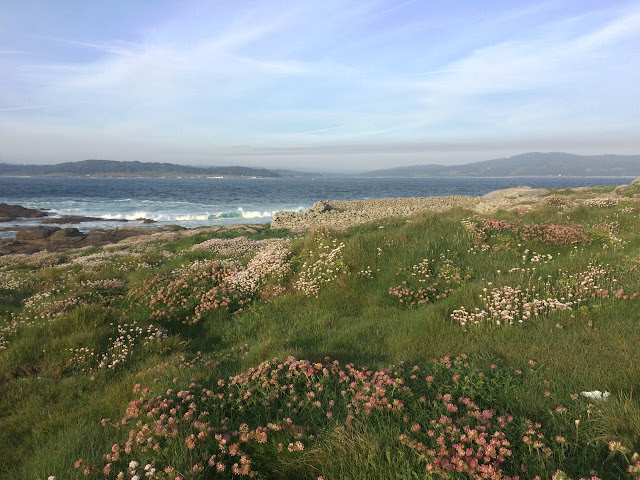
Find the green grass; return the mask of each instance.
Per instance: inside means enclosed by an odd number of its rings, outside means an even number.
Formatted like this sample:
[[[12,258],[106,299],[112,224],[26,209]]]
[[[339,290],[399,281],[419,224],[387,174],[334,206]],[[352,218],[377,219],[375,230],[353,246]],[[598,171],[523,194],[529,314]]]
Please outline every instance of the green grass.
[[[215,416],[219,408],[236,429],[244,422],[252,429],[288,417],[308,429],[297,437],[275,432],[266,443],[239,442],[251,457],[253,467],[266,478],[474,478],[460,474],[428,474],[427,463],[415,445],[398,440],[403,436],[429,443],[424,429],[443,414],[435,393],[469,396],[484,408],[513,416],[513,421],[501,428],[511,441],[512,456],[502,466],[504,475],[549,478],[558,468],[577,479],[596,469],[600,478],[623,478],[633,452],[640,450],[640,299],[615,298],[621,286],[627,296],[640,291],[640,237],[636,213],[622,213],[624,205],[603,209],[577,206],[568,211],[544,205],[522,216],[501,210],[490,217],[525,223],[581,224],[595,241],[582,245],[554,246],[539,240],[522,241],[509,232],[487,236],[485,246],[476,243],[460,222],[474,216],[462,208],[441,214],[421,214],[408,219],[391,219],[338,232],[320,230],[297,236],[290,243],[289,269],[282,277],[271,274],[259,278],[260,286],[244,308],[207,310],[199,322],[188,326],[177,320],[150,320],[155,292],[140,289],[144,281],[157,273],[165,275],[210,255],[189,250],[193,245],[213,238],[245,236],[251,240],[288,237],[288,232],[263,226],[250,233],[242,228],[197,233],[192,236],[145,246],[141,256],[114,256],[110,262],[90,268],[9,266],[1,274],[21,281],[20,288],[0,290],[0,329],[7,344],[0,354],[0,479],[86,478],[73,464],[79,458],[99,469],[91,478],[102,478],[103,457],[116,443],[123,445],[133,424],[115,429],[131,401],[142,397],[137,385],[151,389],[148,395],[171,396],[166,389],[188,389],[193,382],[227,397],[238,390],[219,381],[254,370],[261,362],[292,356],[328,366],[332,361],[397,374],[409,389],[390,387],[387,396],[406,402],[405,410],[375,410],[348,420],[341,402],[343,386],[322,375],[306,386],[326,401],[336,400],[334,417],[328,420],[306,396],[294,400],[285,392],[276,397],[284,412],[250,399],[198,405]],[[483,325],[462,327],[451,320],[451,313],[462,306],[468,311],[485,308],[480,296],[495,286],[536,287],[542,295],[551,295],[562,276],[586,271],[590,263],[601,264],[616,278],[601,284],[609,290],[605,298],[593,297],[567,311],[554,312],[510,326]],[[217,478],[207,465],[202,473],[192,469],[200,461],[194,453],[211,455],[220,449],[213,439],[204,439],[192,450],[185,443],[190,422],[174,440],[163,439],[157,452],[137,450],[112,463],[122,470],[131,460],[154,463],[158,478],[174,478],[176,473],[161,474],[162,467],[172,465],[186,478]],[[412,267],[427,259],[434,261],[430,286],[441,265],[441,254],[470,277],[445,296],[414,307],[402,303],[388,292],[410,278]],[[316,298],[294,289],[305,261],[318,258],[321,239],[345,243],[338,259],[344,272],[322,284]],[[74,297],[83,283],[103,279],[120,279],[126,284],[121,297],[105,295],[87,305],[59,307],[51,317],[49,301]],[[539,423],[549,455],[541,455],[522,442],[527,419]],[[466,354],[468,366],[452,366],[462,376],[459,380],[433,360]],[[589,406],[587,400],[571,396],[583,390],[611,391],[610,400]],[[118,330],[135,324],[142,333],[127,333],[126,347],[117,344]],[[81,364],[73,358],[75,349],[83,347],[94,353]],[[268,386],[247,380],[253,396],[267,394]],[[30,311],[23,304],[33,295],[51,291],[52,296],[35,301]],[[231,467],[238,457],[225,457],[226,470],[220,478],[232,478]],[[103,355],[120,359],[110,368],[98,366]],[[303,441],[304,451],[288,452],[287,442]],[[617,221],[614,240],[600,227]],[[424,384],[427,371],[441,379],[439,385]],[[620,441],[629,452],[611,452],[611,441]],[[530,262],[533,253],[553,256],[549,261]],[[247,263],[252,256],[241,253],[231,260]],[[411,378],[412,365],[420,366],[420,378]],[[150,339],[149,329],[163,334],[162,339]],[[530,466],[527,473],[516,468],[521,462]],[[302,402],[296,412],[286,402]],[[268,287],[279,293],[261,296]],[[410,430],[417,422],[423,430]]]

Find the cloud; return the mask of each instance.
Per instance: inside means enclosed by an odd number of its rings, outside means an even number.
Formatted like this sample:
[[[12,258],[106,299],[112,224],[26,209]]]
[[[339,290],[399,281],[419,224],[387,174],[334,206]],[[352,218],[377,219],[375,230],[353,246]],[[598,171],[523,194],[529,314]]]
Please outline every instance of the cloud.
[[[466,156],[471,145],[486,153],[500,144],[527,146],[543,145],[576,147],[575,139],[587,137],[615,147],[608,139],[640,138],[633,99],[640,97],[640,9],[634,6],[570,11],[552,1],[509,8],[466,6],[461,15],[445,6],[408,1],[326,2],[298,3],[292,10],[276,1],[250,3],[192,3],[193,9],[142,24],[136,29],[102,35],[63,36],[63,24],[50,36],[29,38],[47,47],[35,52],[10,42],[0,53],[0,70],[8,73],[0,82],[0,111],[23,142],[5,142],[0,130],[4,153],[34,150],[26,132],[49,141],[48,151],[56,151],[65,138],[87,157],[126,156],[127,150],[143,156],[145,150],[182,161],[189,155],[201,160],[210,155],[233,155],[235,144],[254,145],[250,159],[277,160],[278,151],[268,149],[280,145],[286,158],[327,158],[329,154],[359,156],[391,155],[394,148],[404,160],[437,151],[452,156],[455,149],[441,146],[460,144],[457,155]],[[98,153],[89,153],[91,142],[93,138]],[[407,147],[427,144],[424,150]]]

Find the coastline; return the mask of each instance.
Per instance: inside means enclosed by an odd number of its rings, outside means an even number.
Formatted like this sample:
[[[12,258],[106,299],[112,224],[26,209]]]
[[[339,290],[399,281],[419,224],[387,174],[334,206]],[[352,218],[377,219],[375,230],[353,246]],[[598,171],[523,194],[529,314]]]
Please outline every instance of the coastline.
[[[317,227],[326,227],[342,229],[389,217],[407,217],[420,212],[440,212],[453,208],[466,208],[480,214],[486,214],[499,209],[527,211],[540,203],[552,191],[548,189],[536,189],[526,186],[519,186],[490,192],[480,197],[460,196],[453,196],[342,201],[324,201],[316,202],[311,209],[303,212],[276,212],[271,223],[272,228],[285,228],[294,231],[303,231]],[[640,176],[630,184],[617,185],[610,196],[619,196],[626,188],[640,183]],[[575,187],[571,189],[577,195],[597,187]]]
[[[278,211],[272,216],[271,228],[299,232],[318,227],[342,229],[390,217],[406,218],[419,212],[441,212],[454,208],[465,208],[479,214],[487,214],[499,209],[526,211],[542,202],[552,190],[520,186],[490,192],[480,197],[462,196],[443,196],[354,200],[340,200],[318,201],[309,209],[301,212]],[[17,232],[15,238],[0,240],[0,257],[8,255],[27,255],[43,252],[58,253],[73,249],[101,247],[115,244],[128,240],[139,241],[145,236],[149,241],[170,236],[174,238],[205,232],[235,229],[263,229],[265,224],[243,223],[239,224],[205,227],[187,228],[176,225],[152,226],[127,226],[108,229],[95,229],[85,233],[76,228],[65,228],[47,225],[32,226],[23,228],[5,227],[0,230]],[[47,216],[45,212],[12,205],[5,205],[27,216]],[[640,183],[640,176],[630,184],[618,185],[608,196],[619,196],[626,188]],[[570,200],[596,187],[576,187],[571,189],[574,194],[566,196]],[[24,217],[16,216],[14,220]]]

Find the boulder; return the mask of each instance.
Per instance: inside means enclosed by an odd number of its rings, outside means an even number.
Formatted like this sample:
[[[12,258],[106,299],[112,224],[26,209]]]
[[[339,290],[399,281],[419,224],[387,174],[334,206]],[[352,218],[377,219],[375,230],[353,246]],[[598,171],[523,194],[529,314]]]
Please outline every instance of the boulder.
[[[314,203],[311,209],[311,212],[316,214],[320,214],[331,211],[333,209],[329,203],[330,202],[324,201],[319,201],[315,203]]]

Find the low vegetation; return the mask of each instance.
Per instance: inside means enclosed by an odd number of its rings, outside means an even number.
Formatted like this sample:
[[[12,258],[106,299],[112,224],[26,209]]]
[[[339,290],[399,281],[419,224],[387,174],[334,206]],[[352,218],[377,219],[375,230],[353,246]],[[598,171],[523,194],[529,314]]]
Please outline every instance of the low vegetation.
[[[479,217],[463,209],[402,219],[394,218],[341,231],[316,230],[296,235],[264,226],[228,232],[222,237],[203,232],[177,240],[131,242],[101,249],[0,259],[0,477],[15,479],[208,479],[219,478],[310,479],[636,479],[640,476],[640,205],[634,196],[582,192],[578,199],[558,190],[530,211],[500,211]]]

